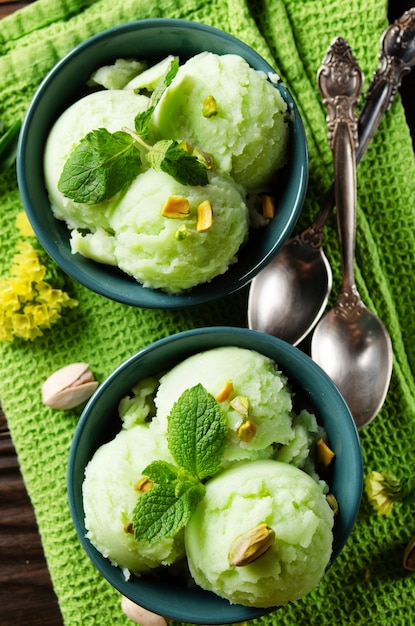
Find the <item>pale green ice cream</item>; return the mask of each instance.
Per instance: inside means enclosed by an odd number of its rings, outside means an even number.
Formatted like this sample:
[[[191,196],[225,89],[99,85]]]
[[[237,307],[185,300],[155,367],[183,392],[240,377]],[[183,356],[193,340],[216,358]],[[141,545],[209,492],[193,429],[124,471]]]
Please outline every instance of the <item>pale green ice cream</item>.
[[[173,368],[161,378],[160,385],[155,398],[157,413],[153,423],[159,423],[162,431],[167,432],[167,419],[174,403],[186,389],[200,383],[216,398],[228,381],[232,381],[233,391],[220,405],[226,417],[229,431],[229,439],[226,449],[224,463],[247,458],[269,458],[275,453],[275,444],[281,445],[290,443],[294,436],[292,421],[292,398],[286,383],[286,378],[277,370],[273,361],[255,351],[231,346],[212,349],[190,357]],[[231,404],[236,396],[247,398],[249,405],[249,417],[256,425],[256,435],[249,441],[243,441],[238,435],[238,430],[244,420],[242,414],[233,408]]]
[[[128,529],[131,522],[134,508],[140,495],[134,487],[142,477],[142,470],[152,461],[170,457],[166,453],[166,447],[158,441],[148,425],[139,424],[127,429],[121,430],[115,438],[98,449],[86,468],[83,486],[83,498],[87,536],[93,545],[114,564],[122,568],[127,579],[131,572],[136,574],[174,562],[177,557],[183,553],[183,533],[181,532],[173,538],[163,539],[154,544],[135,541],[134,536]]]
[[[203,52],[193,57],[181,66],[169,87],[164,93],[154,112],[150,126],[152,138],[171,138],[185,141],[212,155],[218,171],[228,173],[250,191],[263,191],[266,184],[275,183],[275,171],[285,164],[289,132],[286,116],[287,106],[280,93],[264,74],[254,70],[241,56],[229,54],[221,56],[208,52]],[[216,104],[215,115],[205,116],[202,111],[206,98],[213,97]]]
[[[52,128],[47,140],[44,157],[44,165],[45,181],[54,214],[57,219],[64,220],[70,229],[81,228],[95,232],[98,228],[109,229],[108,217],[116,207],[119,201],[118,195],[108,201],[91,206],[81,203],[77,203],[66,197],[58,190],[57,185],[65,163],[71,153],[83,137],[91,131],[100,128],[104,128],[111,132],[119,131],[123,126],[134,128],[134,119],[138,112],[147,109],[149,99],[142,95],[138,95],[131,91],[127,92],[122,90],[102,90],[90,94],[72,104],[58,119]]]
[[[206,483],[206,494],[193,515],[185,530],[185,547],[191,573],[198,585],[234,603],[258,607],[270,607],[282,605],[300,598],[318,584],[330,559],[332,544],[333,513],[319,485],[303,471],[288,464],[270,460],[237,463]],[[234,565],[230,563],[229,554],[232,544],[238,536],[257,527],[264,522],[275,532],[275,540],[272,546],[256,560],[246,565]]]
[[[207,186],[184,186],[167,174],[149,169],[137,177],[122,199],[109,220],[114,233],[114,253],[119,267],[147,287],[160,288],[168,292],[175,293],[192,288],[196,285],[208,281],[227,270],[230,264],[234,262],[239,249],[247,237],[249,216],[247,207],[239,188],[229,179],[212,176]],[[191,212],[183,217],[173,218],[162,216],[162,209],[169,197],[187,198]],[[213,212],[213,225],[205,232],[197,232],[197,207],[208,199]]]

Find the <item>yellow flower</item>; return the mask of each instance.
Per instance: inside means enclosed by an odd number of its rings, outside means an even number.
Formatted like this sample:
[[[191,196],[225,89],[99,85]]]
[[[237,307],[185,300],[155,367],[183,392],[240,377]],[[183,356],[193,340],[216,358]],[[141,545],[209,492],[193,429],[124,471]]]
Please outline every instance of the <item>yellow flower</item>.
[[[0,341],[11,341],[15,337],[27,340],[32,340],[42,335],[44,329],[47,329],[60,318],[62,309],[66,307],[73,308],[79,303],[70,297],[66,292],[53,286],[44,280],[49,269],[41,262],[38,253],[32,244],[27,241],[19,241],[17,245],[18,251],[13,258],[9,276],[0,278]],[[25,214],[18,214],[17,225],[22,236],[34,236]],[[49,276],[56,277],[56,272],[52,269]]]
[[[24,313],[17,313],[12,316],[13,331],[13,335],[20,338],[28,340],[32,340],[39,336],[43,335],[42,334],[41,330],[33,325],[33,320],[32,322],[31,316]]]
[[[20,253],[15,255],[13,259],[13,263],[11,269],[11,274],[17,278],[24,278],[36,282],[42,280],[46,274],[46,269],[40,262],[36,251],[29,242],[18,242],[18,249]]]
[[[365,479],[365,490],[371,505],[377,511],[378,515],[389,515],[393,508],[395,502],[400,501],[411,501],[415,496],[415,483],[414,478],[405,479],[400,481],[394,475],[382,472],[372,471]]]
[[[4,314],[9,314],[15,311],[18,311],[20,307],[20,302],[18,294],[14,291],[13,286],[10,279],[0,279],[0,308]]]
[[[21,237],[35,237],[35,234],[30,223],[26,213],[23,211],[17,215],[16,220],[16,225],[18,229],[19,233]]]

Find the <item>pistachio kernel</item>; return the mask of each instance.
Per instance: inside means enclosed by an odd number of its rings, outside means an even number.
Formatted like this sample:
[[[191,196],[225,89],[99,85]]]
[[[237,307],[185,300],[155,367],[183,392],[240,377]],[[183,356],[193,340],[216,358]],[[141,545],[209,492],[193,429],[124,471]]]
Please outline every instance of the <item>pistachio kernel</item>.
[[[124,525],[124,532],[127,534],[134,534],[134,529],[133,524],[132,522],[128,522],[128,523]]]
[[[134,486],[134,490],[138,492],[147,492],[151,490],[153,486],[153,482],[150,478],[146,477],[142,477]]]
[[[233,542],[230,548],[229,555],[229,563],[238,567],[247,565],[255,561],[267,552],[275,542],[275,531],[264,522],[238,536]]]
[[[182,224],[177,230],[175,234],[175,237],[177,241],[182,241],[186,239],[191,233],[190,231],[185,224]]]
[[[249,414],[249,409],[250,405],[249,398],[245,396],[238,395],[233,398],[230,403],[231,407],[239,413],[245,418],[247,419]]]
[[[233,392],[234,390],[233,384],[231,380],[228,380],[220,391],[216,396],[216,398],[217,402],[221,403],[228,399]]]
[[[189,154],[191,154],[192,150],[192,148],[190,144],[186,141],[185,140],[181,142],[180,141],[179,148],[180,148]]]
[[[329,493],[328,495],[327,493],[326,499],[330,507],[333,511],[335,516],[339,514],[339,506],[337,498],[333,494]]]
[[[209,118],[214,116],[217,115],[218,111],[217,107],[217,103],[214,97],[215,96],[209,95],[203,100],[202,107],[202,113],[204,117]]]
[[[265,219],[273,219],[275,216],[275,203],[274,198],[266,194],[265,193],[262,197],[262,214]]]
[[[209,170],[213,168],[214,166],[214,160],[213,156],[209,153],[203,151],[196,147],[195,147],[192,152],[192,156],[193,156]]]
[[[213,213],[211,204],[209,200],[205,200],[198,205],[197,210],[197,232],[204,232],[210,229],[213,223]]]
[[[181,218],[189,215],[190,211],[190,204],[188,199],[183,197],[169,196],[166,201],[162,209],[161,213],[164,217],[173,218]]]
[[[319,438],[316,443],[316,447],[317,459],[318,464],[326,468],[329,466],[335,456],[335,454],[326,443],[322,438]]]
[[[238,438],[242,441],[246,442],[250,442],[255,436],[257,431],[257,426],[253,421],[248,419],[242,423],[239,427],[237,432]]]

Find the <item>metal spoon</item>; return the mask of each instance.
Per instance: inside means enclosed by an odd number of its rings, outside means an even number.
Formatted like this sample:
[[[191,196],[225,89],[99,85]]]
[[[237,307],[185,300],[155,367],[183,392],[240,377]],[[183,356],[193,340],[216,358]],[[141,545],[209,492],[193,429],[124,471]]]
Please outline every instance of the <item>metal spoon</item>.
[[[334,203],[334,189],[332,185],[325,199],[324,203],[313,224],[300,234],[288,240],[276,257],[252,281],[249,294],[248,309],[248,323],[249,327],[284,339],[297,346],[311,331],[324,312],[332,286],[332,277],[330,265],[322,249],[323,228],[328,218]],[[382,35],[380,43],[379,65],[372,79],[366,94],[358,125],[359,142],[356,152],[356,163],[359,162],[379,124],[381,117],[390,106],[399,88],[402,78],[415,64],[415,8],[412,8],[387,28]]]
[[[318,85],[328,112],[329,143],[333,153],[335,194],[342,261],[343,280],[337,303],[317,324],[311,341],[311,356],[328,374],[338,387],[349,407],[358,428],[367,424],[376,416],[386,396],[392,369],[392,351],[390,338],[382,322],[363,304],[355,284],[354,265],[356,215],[356,169],[355,152],[358,138],[356,108],[363,77],[347,43],[341,38],[335,38],[318,73]]]

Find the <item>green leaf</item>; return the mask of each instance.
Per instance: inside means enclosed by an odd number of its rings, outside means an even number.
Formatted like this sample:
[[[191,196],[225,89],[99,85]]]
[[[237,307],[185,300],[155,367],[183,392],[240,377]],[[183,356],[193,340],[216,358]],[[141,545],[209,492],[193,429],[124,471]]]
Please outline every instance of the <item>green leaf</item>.
[[[218,402],[200,383],[199,384],[189,389],[185,390],[173,407],[168,418],[168,442],[169,448],[177,464],[191,475],[195,476],[202,480],[216,473],[220,466],[228,439],[228,432],[226,419]]]
[[[17,150],[17,146],[21,124],[20,120],[14,122],[10,128],[0,137],[0,172],[4,171],[10,167],[15,162]],[[3,131],[3,123],[0,130]]]
[[[174,537],[180,529],[186,525],[198,504],[204,496],[205,488],[203,484],[194,482],[177,494],[174,483],[169,483],[162,485],[155,485],[150,491],[146,492],[139,498],[133,513],[134,536],[136,541],[146,541],[153,543],[165,538]]]
[[[159,460],[151,463],[143,470],[142,474],[152,480],[155,484],[160,485],[165,485],[176,484],[178,477],[179,469],[175,466],[165,461]]]
[[[158,82],[151,97],[150,105],[155,107],[160,100],[162,96],[165,91],[170,85],[177,73],[179,69],[179,63],[178,59],[173,59],[171,62],[167,71],[163,78]]]
[[[141,170],[141,158],[132,138],[129,134],[122,131],[111,133],[103,127],[89,132],[80,142],[70,155],[65,164],[58,183],[58,189],[66,196],[77,202],[85,203],[91,205],[110,199],[127,188]]]
[[[203,186],[209,184],[206,167],[198,158],[190,154],[184,149],[180,145],[177,141],[171,140],[160,140],[152,146],[146,156],[151,167],[156,170],[161,170],[172,176],[176,180],[184,185]]]
[[[143,139],[147,139],[149,134],[149,123],[155,107],[150,106],[148,109],[137,114],[134,121],[135,130]]]
[[[149,126],[150,120],[155,108],[160,100],[165,90],[169,86],[176,75],[179,68],[179,63],[177,59],[173,59],[171,62],[167,71],[163,78],[158,82],[151,96],[149,106],[144,112],[139,112],[135,118],[135,130],[143,139],[147,139],[149,134]]]

